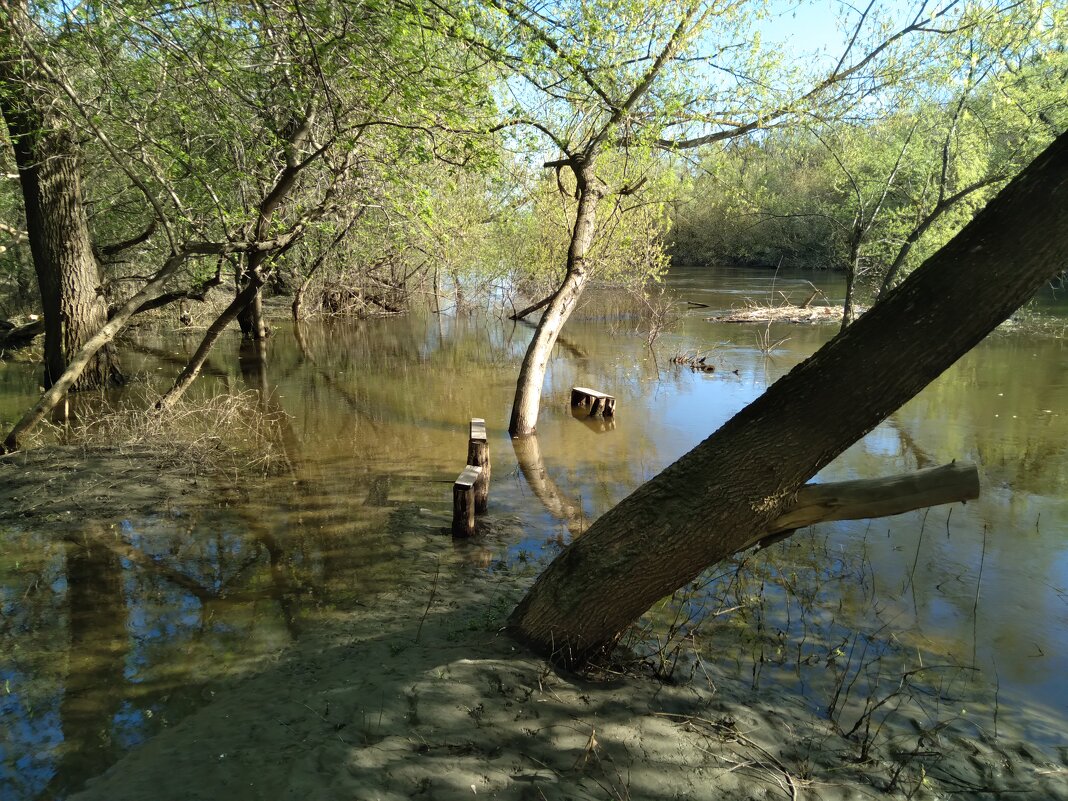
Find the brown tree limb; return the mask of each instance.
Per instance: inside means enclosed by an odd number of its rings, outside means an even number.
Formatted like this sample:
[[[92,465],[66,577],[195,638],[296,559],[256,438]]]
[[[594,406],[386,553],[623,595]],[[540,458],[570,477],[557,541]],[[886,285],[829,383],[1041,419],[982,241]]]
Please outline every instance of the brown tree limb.
[[[516,321],[522,320],[530,314],[543,308],[548,305],[556,294],[555,291],[540,301],[510,315],[508,319]]]
[[[143,231],[133,237],[122,241],[101,246],[98,249],[100,257],[107,258],[117,255],[122,252],[145,242],[150,239],[157,229],[159,222],[157,219],[153,219]]]

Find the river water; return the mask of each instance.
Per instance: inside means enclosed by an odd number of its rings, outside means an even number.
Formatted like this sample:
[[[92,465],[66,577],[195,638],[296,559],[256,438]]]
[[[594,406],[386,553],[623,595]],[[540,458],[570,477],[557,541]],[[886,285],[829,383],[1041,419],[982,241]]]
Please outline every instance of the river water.
[[[536,441],[514,446],[504,431],[519,363],[532,329],[485,315],[416,314],[383,320],[279,325],[263,363],[240,358],[236,333],[222,342],[194,393],[199,397],[255,390],[255,408],[271,418],[272,479],[238,476],[219,503],[187,505],[178,497],[154,514],[81,521],[84,536],[61,536],[53,525],[0,523],[0,798],[14,800],[64,797],[135,745],[209,700],[220,682],[242,676],[299,641],[306,627],[352,613],[404,576],[409,555],[388,537],[388,521],[401,508],[446,515],[453,481],[466,457],[467,420],[486,418],[493,461],[491,521],[506,522],[461,555],[480,571],[517,563],[540,564],[630,491],[691,448],[834,334],[836,327],[715,323],[705,319],[719,309],[808,297],[811,280],[833,301],[843,290],[834,276],[675,268],[666,281],[671,321],[649,347],[646,324],[622,301],[596,292],[569,323],[550,365]],[[978,501],[871,521],[824,524],[715,572],[650,612],[639,647],[683,675],[704,659],[760,685],[788,685],[811,708],[848,730],[868,702],[910,703],[931,719],[982,732],[1011,731],[1049,754],[1068,746],[1068,441],[1068,305],[1050,291],[1034,302],[1023,323],[1001,329],[822,472],[817,480],[876,477],[959,459],[978,463],[983,489]],[[169,380],[198,343],[192,334],[133,331],[124,358],[141,388]],[[0,373],[0,419],[11,419],[34,399],[37,378],[27,365],[7,364]],[[617,416],[609,424],[573,418],[567,400],[573,385],[594,386],[617,395]],[[716,370],[698,373],[669,363],[673,355],[700,352]],[[98,531],[118,532],[126,551],[89,547]]]

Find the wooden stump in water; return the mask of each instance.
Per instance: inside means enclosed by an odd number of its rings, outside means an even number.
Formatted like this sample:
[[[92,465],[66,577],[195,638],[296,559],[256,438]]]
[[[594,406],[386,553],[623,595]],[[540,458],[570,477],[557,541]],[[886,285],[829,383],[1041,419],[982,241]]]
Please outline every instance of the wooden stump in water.
[[[453,536],[462,538],[473,536],[475,532],[475,511],[474,486],[482,471],[481,467],[468,465],[461,473],[454,484],[453,493],[453,513],[452,532]]]
[[[481,473],[474,486],[474,508],[476,513],[481,514],[486,512],[488,507],[488,497],[491,469],[485,420],[480,418],[472,418],[470,422],[470,430],[467,463],[469,465],[481,467]]]
[[[573,387],[571,391],[571,407],[589,408],[589,416],[592,417],[598,414],[608,417],[613,416],[616,402],[615,397],[599,391],[583,387]]]

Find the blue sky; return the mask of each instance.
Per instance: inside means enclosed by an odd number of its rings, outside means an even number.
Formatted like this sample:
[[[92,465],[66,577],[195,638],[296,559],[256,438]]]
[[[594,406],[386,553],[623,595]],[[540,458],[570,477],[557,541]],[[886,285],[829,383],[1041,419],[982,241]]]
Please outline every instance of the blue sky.
[[[842,24],[854,24],[859,17],[860,11],[857,6],[845,4],[836,0],[813,0],[809,2],[799,2],[795,0],[776,0],[770,4],[771,17],[759,25],[763,43],[780,43],[790,56],[812,56],[819,53],[829,60],[837,60],[846,39],[847,31],[841,29]],[[915,0],[881,0],[873,9],[873,14],[893,17],[899,22],[903,22],[908,14],[914,14],[917,7]],[[842,10],[848,10],[848,23],[843,23]]]

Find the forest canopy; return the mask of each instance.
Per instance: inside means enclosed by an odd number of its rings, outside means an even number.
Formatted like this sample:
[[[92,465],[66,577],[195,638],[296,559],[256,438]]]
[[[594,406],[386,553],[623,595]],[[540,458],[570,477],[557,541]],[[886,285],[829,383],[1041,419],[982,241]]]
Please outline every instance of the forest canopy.
[[[419,302],[457,312],[491,303],[514,310],[547,303],[520,373],[510,431],[534,432],[546,355],[589,281],[626,286],[640,294],[674,260],[837,269],[847,273],[846,324],[857,293],[882,294],[958,229],[1066,126],[1064,7],[1048,0],[845,8],[818,55],[788,59],[781,42],[763,40],[789,13],[801,18],[810,7],[782,9],[760,3],[476,2],[285,2],[181,6],[144,0],[137,3],[5,4],[0,21],[0,106],[6,125],[5,182],[0,190],[0,313],[6,354],[44,332],[44,385],[89,388],[123,381],[112,340],[132,316],[179,303],[180,315],[230,286],[234,300],[214,316],[198,352],[162,403],[165,407],[191,383],[220,332],[235,319],[248,340],[268,335],[262,304],[266,294],[292,295],[292,314],[396,314]]]

